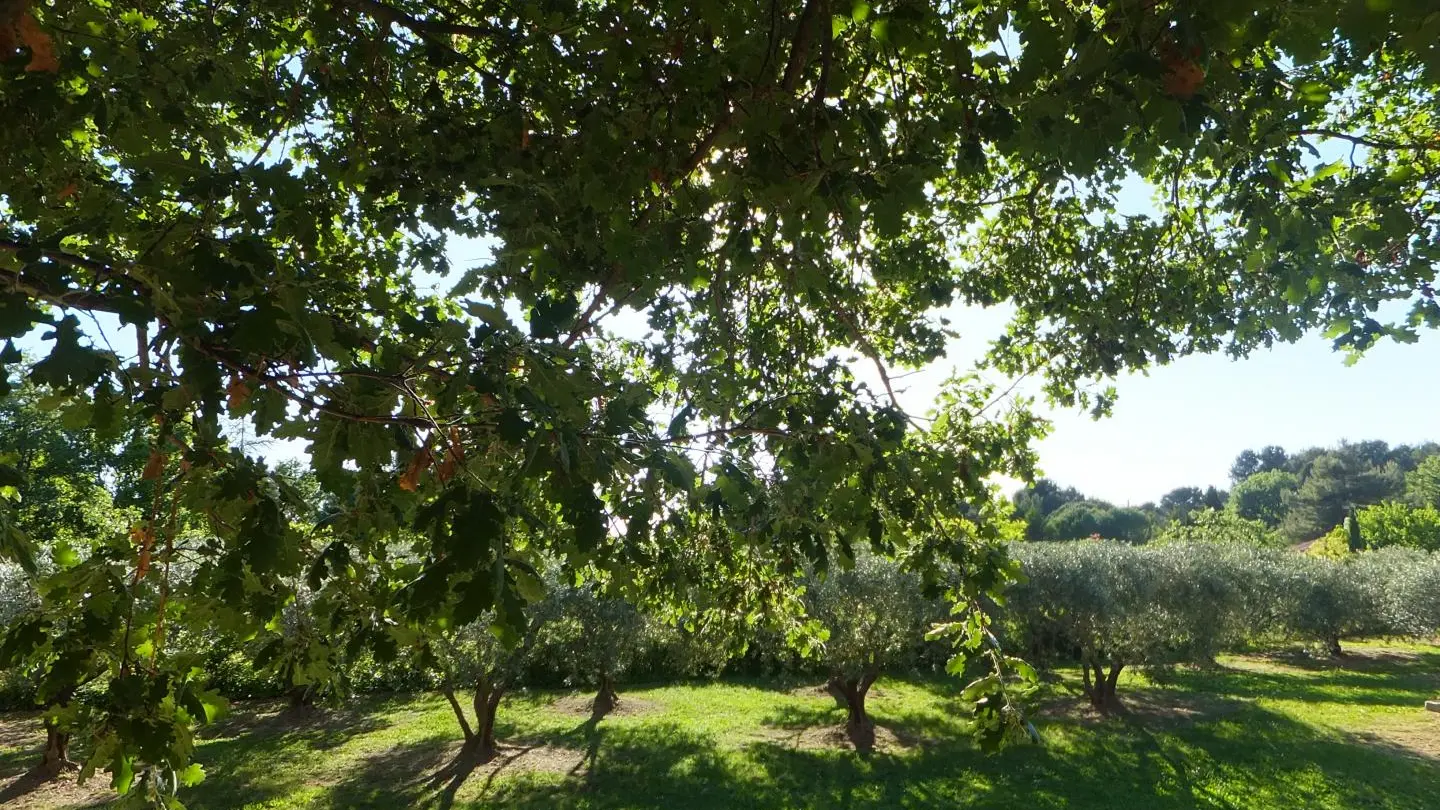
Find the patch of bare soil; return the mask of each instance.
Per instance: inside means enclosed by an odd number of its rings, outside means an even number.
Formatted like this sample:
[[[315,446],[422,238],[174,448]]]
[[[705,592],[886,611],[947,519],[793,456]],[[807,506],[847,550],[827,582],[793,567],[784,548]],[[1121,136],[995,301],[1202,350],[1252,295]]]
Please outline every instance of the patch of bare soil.
[[[1353,738],[1364,744],[1380,748],[1401,756],[1440,761],[1440,714],[1417,709],[1419,718],[1406,718],[1406,723],[1372,729],[1368,731],[1352,734]]]
[[[98,774],[84,786],[78,784],[76,771],[70,771],[53,780],[43,781],[29,774],[29,768],[39,761],[45,738],[41,715],[38,711],[0,715],[0,751],[18,752],[19,756],[6,755],[0,762],[0,806],[10,810],[38,810],[55,807],[97,807],[113,798],[107,775]]]
[[[1336,669],[1365,672],[1414,665],[1421,661],[1421,655],[1413,651],[1379,648],[1345,647],[1343,655],[1338,658],[1311,650],[1293,650],[1244,656],[1272,664],[1307,670],[1321,670]]]
[[[554,773],[574,773],[580,770],[585,762],[586,754],[585,750],[549,745],[538,745],[526,747],[517,746],[512,748],[502,747],[496,759],[487,764],[486,768],[493,770],[503,768],[522,771]]]
[[[1070,721],[1084,725],[1096,724],[1117,718],[1124,718],[1149,727],[1172,727],[1188,725],[1235,712],[1244,704],[1239,701],[1212,695],[1181,693],[1162,690],[1133,690],[1119,692],[1120,711],[1107,714],[1092,707],[1083,696],[1065,697],[1045,702],[1036,708],[1035,715],[1041,718]]]
[[[16,712],[0,715],[0,749],[18,748],[32,746],[39,748],[43,742],[43,726],[40,712]]]
[[[84,786],[78,785],[76,771],[67,772],[55,779],[44,781],[33,776],[27,772],[39,759],[46,737],[39,712],[24,712],[0,716],[0,750],[11,752],[19,756],[6,756],[0,768],[0,806],[10,810],[38,810],[55,807],[97,807],[113,797],[106,776],[98,775]]]
[[[77,784],[75,773],[69,773],[59,779],[39,783],[27,774],[18,777],[0,785],[0,805],[9,810],[46,810],[57,807],[99,807],[115,797],[105,776],[98,775],[83,786]]]
[[[594,698],[594,694],[584,693],[557,698],[548,708],[564,714],[587,718],[591,717]],[[605,716],[610,717],[639,716],[655,712],[659,709],[653,702],[628,696],[621,691],[617,705]]]
[[[760,736],[763,741],[796,750],[810,751],[831,750],[856,750],[843,725],[831,726],[811,726],[796,728],[775,728],[765,730]],[[874,753],[897,753],[912,749],[922,744],[920,739],[896,731],[878,723],[875,728]]]

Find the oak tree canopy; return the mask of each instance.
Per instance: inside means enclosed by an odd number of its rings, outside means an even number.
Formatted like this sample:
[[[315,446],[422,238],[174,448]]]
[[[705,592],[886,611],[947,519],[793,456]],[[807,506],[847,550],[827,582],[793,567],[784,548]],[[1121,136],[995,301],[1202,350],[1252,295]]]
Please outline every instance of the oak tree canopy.
[[[47,615],[7,632],[4,657],[50,647],[74,651],[63,666],[110,683],[97,756],[122,789],[190,781],[188,723],[212,712],[196,672],[164,654],[167,621],[260,626],[275,617],[298,581],[364,583],[364,607],[342,612],[347,636],[383,651],[487,614],[514,634],[550,566],[624,590],[682,601],[690,584],[728,587],[739,612],[794,602],[773,584],[869,547],[937,580],[935,563],[959,565],[969,600],[1005,578],[989,481],[997,473],[1026,477],[1040,422],[973,378],[947,385],[931,420],[903,412],[889,389],[891,372],[940,358],[950,329],[938,312],[950,304],[1009,305],[1015,319],[988,359],[1004,375],[1040,374],[1059,401],[1105,409],[1091,382],[1195,352],[1245,352],[1320,329],[1351,353],[1440,324],[1434,288],[1440,247],[1440,14],[1428,0],[860,1],[272,0],[262,3],[112,0],[0,0],[0,342],[42,330],[45,349],[26,372],[70,423],[111,437],[140,424],[149,442],[147,516],[82,559],[56,559],[0,516],[0,554],[48,574],[85,619]],[[297,523],[294,489],[224,440],[227,419],[245,419],[259,435],[307,441],[313,471],[334,507],[319,524]],[[452,266],[447,240],[493,239],[489,261]],[[105,345],[91,317],[119,319],[134,345]],[[1139,215],[1116,204],[1137,183],[1155,194],[1153,210]],[[177,558],[177,511],[208,537]],[[627,316],[649,324],[642,338],[607,328]],[[0,494],[23,494],[23,481],[0,466]],[[7,342],[0,357],[13,375],[21,353]]]

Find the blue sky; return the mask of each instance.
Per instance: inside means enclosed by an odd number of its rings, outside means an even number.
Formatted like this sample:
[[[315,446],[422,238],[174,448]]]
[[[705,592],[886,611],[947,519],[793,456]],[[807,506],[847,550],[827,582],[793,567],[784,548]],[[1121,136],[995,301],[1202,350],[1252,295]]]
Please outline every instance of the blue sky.
[[[1194,356],[1151,371],[1148,376],[1128,375],[1118,382],[1120,397],[1112,417],[1097,422],[1075,412],[1054,414],[1055,430],[1038,447],[1043,468],[1050,477],[1104,499],[1136,504],[1155,499],[1176,486],[1228,486],[1228,468],[1239,451],[1275,443],[1291,450],[1348,440],[1382,439],[1393,444],[1440,440],[1440,335],[1425,335],[1417,345],[1385,343],[1374,348],[1356,365],[1347,367],[1325,339],[1315,336],[1234,362],[1223,356]]]

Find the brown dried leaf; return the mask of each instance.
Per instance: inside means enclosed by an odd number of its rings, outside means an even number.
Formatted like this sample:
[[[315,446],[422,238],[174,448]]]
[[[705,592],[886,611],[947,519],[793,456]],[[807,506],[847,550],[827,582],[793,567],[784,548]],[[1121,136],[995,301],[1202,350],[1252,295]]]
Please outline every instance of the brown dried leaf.
[[[1184,57],[1180,57],[1167,62],[1167,70],[1163,82],[1166,93],[1175,98],[1183,100],[1187,100],[1194,96],[1204,85],[1206,77],[1203,67]]]
[[[55,52],[54,41],[40,26],[33,16],[27,13],[21,16],[18,26],[18,31],[21,43],[31,51],[31,58],[25,69],[28,72],[42,72],[57,73],[59,68],[59,62]]]
[[[137,582],[145,577],[150,568],[152,551],[150,545],[144,545],[141,549],[135,572],[135,579]]]
[[[238,376],[233,377],[227,388],[227,403],[230,410],[236,410],[243,406],[251,395],[251,389],[242,377]]]
[[[163,476],[166,460],[164,453],[157,449],[151,451],[142,473],[142,480],[157,480]]]
[[[433,463],[433,455],[430,449],[426,447],[414,455],[406,469],[399,479],[398,486],[405,491],[412,492],[417,490],[421,473]]]

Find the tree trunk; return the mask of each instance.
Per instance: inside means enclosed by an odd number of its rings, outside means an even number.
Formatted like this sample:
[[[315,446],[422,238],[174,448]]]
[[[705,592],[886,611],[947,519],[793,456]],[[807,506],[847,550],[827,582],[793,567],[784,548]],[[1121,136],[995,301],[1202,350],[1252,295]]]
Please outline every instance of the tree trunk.
[[[613,678],[609,675],[602,673],[600,677],[599,686],[592,705],[592,718],[598,720],[604,717],[614,710],[619,701]]]
[[[838,675],[832,676],[828,687],[832,694],[837,694],[843,697],[847,711],[846,732],[858,752],[868,752],[873,749],[875,738],[873,721],[866,710],[866,696],[878,673],[866,672],[859,677],[846,679]]]
[[[504,688],[493,682],[487,677],[481,677],[477,683],[473,704],[476,717],[476,728],[467,745],[478,760],[484,762],[494,758],[498,750],[495,735],[495,721],[499,705],[504,693]]]
[[[1108,713],[1122,709],[1117,694],[1118,678],[1125,665],[1121,663],[1112,663],[1107,673],[1100,663],[1089,662],[1082,665],[1084,690],[1092,707],[1101,712]]]
[[[472,743],[475,738],[474,732],[458,700],[452,687],[447,683],[442,686],[442,690],[456,716],[463,733],[464,738],[467,744]]]
[[[1338,633],[1330,636],[1326,640],[1326,646],[1328,654],[1332,657],[1337,658],[1343,657],[1344,653]]]
[[[297,711],[313,708],[315,704],[315,691],[312,685],[302,685],[296,684],[291,686],[288,692],[290,710]]]
[[[69,759],[68,752],[70,734],[62,730],[47,718],[45,725],[47,738],[41,761],[30,771],[34,775],[44,780],[54,779],[66,771],[78,767]]]

